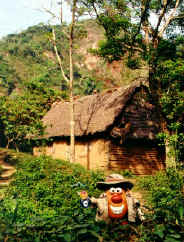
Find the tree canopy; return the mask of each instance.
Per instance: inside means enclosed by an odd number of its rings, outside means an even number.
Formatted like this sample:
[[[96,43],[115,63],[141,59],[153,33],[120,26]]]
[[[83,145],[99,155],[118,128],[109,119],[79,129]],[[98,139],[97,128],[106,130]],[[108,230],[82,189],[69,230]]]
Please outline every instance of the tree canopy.
[[[4,96],[0,97],[0,107],[1,105],[0,113],[0,117],[1,131],[0,135],[2,144],[1,145],[8,147],[24,150],[29,150],[29,142],[30,137],[34,135],[36,137],[44,133],[44,127],[41,121],[43,116],[49,109],[54,101],[61,99],[61,94],[60,92],[50,88],[44,82],[32,81],[33,82],[28,82],[23,86],[24,90],[22,94],[11,96]]]
[[[168,0],[131,0],[130,1],[124,0],[112,0],[108,1],[104,0],[103,1],[93,0],[83,0],[82,4],[88,8],[91,13],[95,14],[100,25],[104,26],[106,38],[106,47],[111,49],[112,53],[109,52],[103,55],[110,58],[110,61],[113,56],[115,59],[120,57],[124,54],[126,50],[134,50],[139,51],[145,55],[145,50],[149,50],[148,45],[152,45],[152,47],[157,47],[159,40],[163,38],[169,38],[179,34],[184,34],[184,0],[178,0],[174,1]]]
[[[165,134],[166,138],[176,134],[176,127],[182,127],[183,116],[180,111],[183,107],[183,95],[184,91],[182,82],[183,78],[183,59],[184,14],[184,0],[129,0],[104,0],[100,1],[96,0],[81,0],[82,4],[88,8],[91,14],[94,14],[99,24],[104,27],[106,39],[100,43],[99,48],[93,52],[110,62],[116,60],[120,60],[123,56],[128,55],[127,65],[132,68],[137,68],[140,64],[139,59],[143,59],[149,70],[147,78],[149,88],[153,103],[156,105],[158,113],[160,113],[160,119],[162,130]],[[181,125],[175,125],[178,121]]]

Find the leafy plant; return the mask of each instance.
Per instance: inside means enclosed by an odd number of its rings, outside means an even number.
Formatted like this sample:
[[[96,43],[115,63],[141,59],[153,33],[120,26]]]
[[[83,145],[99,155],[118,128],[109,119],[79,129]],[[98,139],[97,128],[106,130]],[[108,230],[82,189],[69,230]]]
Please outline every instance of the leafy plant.
[[[160,172],[154,176],[142,178],[140,180],[139,186],[144,189],[148,192],[149,204],[149,213],[147,214],[147,218],[141,229],[142,229],[141,235],[142,241],[163,241],[167,242],[172,241],[181,241],[184,237],[184,224],[183,220],[184,212],[184,200],[183,189],[184,183],[182,174],[174,169],[169,169],[165,172]]]
[[[11,241],[60,241],[66,242],[89,241],[93,242],[103,240],[104,241],[129,241],[130,236],[137,233],[136,229],[130,225],[122,225],[116,222],[108,225],[102,222],[95,222],[96,207],[83,208],[80,204],[80,199],[78,192],[82,189],[88,191],[89,196],[93,196],[98,197],[101,192],[96,189],[96,183],[104,178],[103,173],[97,172],[91,172],[87,171],[79,165],[75,165],[64,161],[51,159],[50,157],[43,156],[38,158],[23,155],[21,160],[17,152],[16,158],[18,162],[17,167],[17,171],[13,181],[6,192],[4,198],[0,202],[0,236],[2,241],[7,238]]]
[[[15,85],[19,78],[18,77],[14,68],[0,55],[0,86],[7,89],[7,93],[9,96],[15,87]]]
[[[28,141],[28,136],[33,135],[38,135],[43,133],[44,129],[42,124],[41,119],[45,113],[50,107],[54,100],[61,99],[59,92],[47,87],[45,84],[46,83],[33,81],[32,82],[28,82],[26,86],[24,86],[25,91],[22,95],[18,95],[6,97],[0,97],[0,107],[1,105],[0,114],[0,120],[4,129],[2,130],[5,138],[7,147],[12,147],[18,149],[24,149],[25,146],[30,145],[26,142]]]

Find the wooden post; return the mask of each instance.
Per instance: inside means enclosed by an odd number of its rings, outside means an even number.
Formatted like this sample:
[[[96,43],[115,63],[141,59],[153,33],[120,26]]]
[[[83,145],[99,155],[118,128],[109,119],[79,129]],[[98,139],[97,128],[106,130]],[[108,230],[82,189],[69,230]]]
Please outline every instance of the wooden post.
[[[90,142],[87,142],[87,169],[90,170]]]
[[[75,128],[74,111],[74,107],[73,90],[73,48],[74,32],[75,20],[75,16],[77,0],[73,0],[72,11],[72,20],[70,30],[70,34],[69,45],[70,45],[69,49],[70,67],[70,79],[69,83],[70,95],[70,132],[70,162],[73,163],[75,162]]]
[[[108,141],[107,148],[107,167],[109,170],[110,164],[110,147],[111,141]]]

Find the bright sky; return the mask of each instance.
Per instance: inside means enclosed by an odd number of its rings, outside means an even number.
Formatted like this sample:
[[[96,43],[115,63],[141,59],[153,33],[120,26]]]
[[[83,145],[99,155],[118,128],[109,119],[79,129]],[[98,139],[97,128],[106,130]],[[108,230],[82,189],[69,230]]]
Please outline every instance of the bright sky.
[[[1,2],[0,15],[0,38],[7,35],[8,34],[17,33],[21,31],[26,29],[27,27],[35,25],[42,22],[47,23],[50,19],[51,21],[51,15],[45,12],[44,8],[48,9],[53,12],[59,16],[60,8],[58,4],[59,0],[2,0]],[[66,7],[63,7],[63,15],[64,21],[68,21],[69,11]]]

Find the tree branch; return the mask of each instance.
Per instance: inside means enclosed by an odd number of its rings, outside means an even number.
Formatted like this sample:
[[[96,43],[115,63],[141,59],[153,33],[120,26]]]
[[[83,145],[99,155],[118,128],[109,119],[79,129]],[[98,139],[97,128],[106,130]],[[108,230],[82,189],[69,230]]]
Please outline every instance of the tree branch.
[[[52,29],[53,43],[56,56],[60,67],[60,69],[64,78],[67,83],[69,83],[69,80],[65,74],[63,68],[61,58],[58,53],[57,47],[56,44],[56,40],[55,31],[53,27]]]
[[[153,35],[153,40],[155,40],[157,38],[158,30],[162,21],[163,17],[165,17],[165,15],[167,8],[168,4],[168,0],[162,2],[165,2],[163,3],[163,7],[162,7],[161,11],[157,24],[156,28]]]
[[[141,18],[139,24],[138,29],[135,34],[134,34],[132,39],[132,43],[134,43],[137,35],[140,33],[141,27],[142,26],[144,27],[145,33],[146,35],[146,28],[149,32],[150,31],[150,27],[146,25],[148,25],[147,16],[146,16],[150,5],[150,1],[149,0],[145,0],[147,1],[145,3],[141,2]]]
[[[158,35],[160,37],[162,37],[165,30],[171,22],[175,17],[176,16],[174,16],[179,5],[180,0],[177,0],[174,8],[167,20],[165,24],[160,31]]]
[[[49,13],[53,18],[58,19],[61,23],[61,19],[51,11],[49,9],[45,8],[43,8],[45,12]],[[65,35],[66,35],[67,39],[71,38],[70,37],[68,33],[64,30],[64,27],[62,30]]]
[[[184,18],[184,13],[179,15],[174,17],[173,20],[177,19],[181,19]]]
[[[128,49],[133,49],[134,51],[138,51],[142,53],[145,51],[142,49],[142,48],[134,46],[130,45],[132,46],[124,44],[124,46]]]

